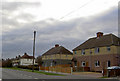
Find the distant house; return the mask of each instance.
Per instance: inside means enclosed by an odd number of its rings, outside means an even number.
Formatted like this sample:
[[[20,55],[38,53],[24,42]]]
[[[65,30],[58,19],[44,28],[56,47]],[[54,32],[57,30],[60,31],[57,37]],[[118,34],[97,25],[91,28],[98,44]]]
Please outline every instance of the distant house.
[[[20,57],[21,56],[16,57],[13,61],[12,60],[13,66],[23,65],[24,66],[33,65],[33,56],[29,56],[27,53],[24,53],[24,55]],[[34,64],[37,64],[35,62],[34,60]]]
[[[13,66],[17,66],[20,65],[20,60],[21,56],[19,55],[18,57],[16,56],[17,57],[12,59],[12,64]]]
[[[74,67],[90,67],[90,70],[93,71],[103,71],[101,70],[108,68],[106,67],[116,66],[120,66],[120,38],[112,34],[103,35],[103,33],[102,32],[98,32],[97,35],[97,37],[94,37],[89,39],[77,47],[73,49],[73,63]]]
[[[73,58],[73,53],[72,53],[67,49],[62,46],[60,46],[57,44],[56,43],[55,47],[52,48],[46,52],[42,55],[42,58],[43,64],[41,65],[45,67],[50,66],[60,65],[67,64],[71,64],[72,56]]]

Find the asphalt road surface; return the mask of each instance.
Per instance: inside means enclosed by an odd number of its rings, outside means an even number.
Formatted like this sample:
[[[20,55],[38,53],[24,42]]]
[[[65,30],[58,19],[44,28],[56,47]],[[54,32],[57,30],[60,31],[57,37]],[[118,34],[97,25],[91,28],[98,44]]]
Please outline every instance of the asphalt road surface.
[[[93,79],[98,78],[94,76],[80,75],[73,75],[59,76],[51,75],[47,75],[36,73],[23,71],[8,69],[2,69],[2,79]]]

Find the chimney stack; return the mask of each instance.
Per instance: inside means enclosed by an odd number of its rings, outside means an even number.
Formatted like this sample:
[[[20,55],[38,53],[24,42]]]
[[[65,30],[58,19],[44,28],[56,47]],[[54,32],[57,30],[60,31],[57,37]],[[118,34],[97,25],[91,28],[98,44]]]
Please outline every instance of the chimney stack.
[[[97,37],[99,37],[103,36],[103,32],[97,32]]]
[[[24,55],[27,55],[27,53],[24,53]]]
[[[59,44],[55,44],[55,47],[59,47]]]

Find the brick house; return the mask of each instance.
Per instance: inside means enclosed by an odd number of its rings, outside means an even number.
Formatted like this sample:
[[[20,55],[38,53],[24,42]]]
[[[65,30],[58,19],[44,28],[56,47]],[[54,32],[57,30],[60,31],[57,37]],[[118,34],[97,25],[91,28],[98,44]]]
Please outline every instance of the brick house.
[[[53,66],[57,65],[70,64],[71,64],[71,61],[73,57],[73,53],[72,53],[67,49],[62,46],[60,46],[57,44],[56,43],[55,47],[52,48],[46,52],[42,55],[42,66],[45,67]]]
[[[24,66],[32,65],[33,63],[33,56],[30,56],[26,53],[25,52],[23,56],[18,55],[20,56],[17,57],[17,55],[15,59],[14,58],[12,62],[13,66],[23,65]],[[34,60],[34,64],[37,64],[35,62]]]
[[[102,32],[98,32],[97,35],[97,37],[94,37],[89,39],[77,47],[73,49],[73,67],[89,67],[90,69],[90,71],[103,71],[101,70],[108,68],[106,67],[115,66],[120,66],[120,38],[112,34],[103,35],[103,33]]]

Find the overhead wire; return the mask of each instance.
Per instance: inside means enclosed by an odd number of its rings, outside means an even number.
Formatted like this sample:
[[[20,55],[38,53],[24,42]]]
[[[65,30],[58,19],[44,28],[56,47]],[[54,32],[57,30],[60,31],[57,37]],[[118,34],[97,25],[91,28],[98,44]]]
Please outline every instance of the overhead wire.
[[[89,1],[78,8],[77,9],[70,12],[60,18],[61,19],[63,19],[68,16],[80,9],[84,7],[90,3],[91,2],[95,0],[91,0]]]

